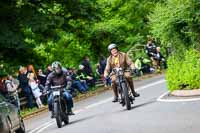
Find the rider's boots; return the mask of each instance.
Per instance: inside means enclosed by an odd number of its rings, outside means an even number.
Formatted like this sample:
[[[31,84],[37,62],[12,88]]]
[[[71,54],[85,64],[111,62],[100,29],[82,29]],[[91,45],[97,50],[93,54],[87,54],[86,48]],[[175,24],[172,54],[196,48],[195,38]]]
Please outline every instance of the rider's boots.
[[[51,111],[51,118],[55,118],[55,116],[53,111]]]
[[[128,82],[132,93],[134,97],[139,97],[141,95],[139,93],[135,92],[134,85],[132,79],[131,78],[127,80],[129,81]]]
[[[75,115],[72,110],[71,108],[67,110],[67,114],[70,115]]]
[[[112,102],[118,102],[118,93],[116,83],[112,83],[112,87],[114,94],[114,98]]]

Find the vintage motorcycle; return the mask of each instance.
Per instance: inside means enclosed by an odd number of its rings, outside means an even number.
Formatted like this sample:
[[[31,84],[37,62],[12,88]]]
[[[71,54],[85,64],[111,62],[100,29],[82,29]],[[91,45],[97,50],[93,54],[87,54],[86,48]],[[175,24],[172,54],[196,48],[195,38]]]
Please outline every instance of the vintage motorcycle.
[[[111,75],[116,74],[116,79],[117,77],[116,81],[117,85],[117,89],[120,95],[120,99],[119,101],[122,106],[126,106],[126,109],[129,110],[131,109],[131,104],[133,104],[134,98],[134,97],[131,92],[129,88],[128,82],[127,81],[124,75],[125,71],[120,67],[115,67],[117,68],[114,68],[112,73],[111,74]]]
[[[52,105],[53,103],[52,108],[53,106],[53,113],[56,119],[56,121],[58,128],[61,128],[62,126],[62,122],[63,122],[67,125],[69,122],[69,117],[66,111],[67,109],[66,105],[67,105],[65,100],[64,99],[63,93],[65,89],[63,86],[53,86],[51,87],[52,91],[53,99]]]

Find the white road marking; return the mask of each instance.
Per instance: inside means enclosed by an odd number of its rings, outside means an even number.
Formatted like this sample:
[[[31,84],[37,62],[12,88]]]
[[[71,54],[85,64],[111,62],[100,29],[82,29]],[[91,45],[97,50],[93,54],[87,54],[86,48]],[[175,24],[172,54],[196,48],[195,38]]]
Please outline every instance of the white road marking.
[[[47,125],[36,132],[36,133],[40,133],[50,126],[56,123],[55,120],[54,122]]]
[[[185,102],[198,101],[200,100],[200,98],[194,98],[180,99],[163,99],[164,96],[170,93],[169,92],[168,90],[167,92],[166,92],[159,97],[158,96],[157,101],[162,102]]]
[[[163,80],[160,80],[153,83],[148,84],[144,86],[140,87],[137,89],[136,90],[140,91],[150,87],[154,86],[158,84],[164,83],[165,82],[164,78]]]
[[[45,126],[53,122],[56,122],[53,120],[50,121],[45,123],[36,128],[35,128],[28,133],[33,133]]]
[[[111,98],[106,99],[93,104],[86,106],[85,109],[88,109],[96,107],[100,105],[108,102],[112,100],[112,96]]]
[[[108,98],[104,100],[102,100],[93,104],[91,104],[87,106],[82,109],[81,109],[74,111],[76,115],[77,114],[80,113],[86,110],[86,109],[90,109],[96,107],[100,105],[108,102],[112,100],[113,97],[109,97],[111,98]],[[162,80],[156,81],[156,82],[145,85],[136,89],[137,91],[141,91],[147,88],[154,86],[158,84],[164,83],[165,81],[163,78]],[[56,123],[54,122],[52,123],[50,123],[46,125],[45,123],[46,126],[41,128],[41,125],[40,128],[42,129],[38,129],[33,131],[33,130],[30,132],[28,133],[35,133],[33,132],[38,133],[40,133],[50,126]]]

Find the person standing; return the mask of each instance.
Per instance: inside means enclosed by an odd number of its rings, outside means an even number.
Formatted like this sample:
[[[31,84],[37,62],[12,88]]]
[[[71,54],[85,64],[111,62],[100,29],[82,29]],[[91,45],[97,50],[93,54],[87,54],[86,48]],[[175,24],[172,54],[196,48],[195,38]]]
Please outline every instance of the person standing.
[[[18,90],[17,90],[19,85],[19,81],[15,79],[14,79],[12,75],[8,75],[7,78],[7,80],[5,80],[5,85],[7,92],[8,98],[10,101],[12,103],[17,107],[20,112],[20,102],[18,94]]]
[[[36,100],[36,101],[38,108],[42,108],[43,106],[42,102],[41,101],[40,97],[42,94],[40,91],[38,84],[35,79],[34,74],[35,73],[29,73],[28,75],[28,79],[29,79],[28,83],[31,88],[33,94]]]
[[[23,67],[20,67],[19,72],[18,78],[19,82],[19,87],[23,89],[22,90],[26,97],[28,101],[28,106],[29,108],[33,108],[33,98],[31,90],[28,83],[28,80],[27,73],[28,75],[27,68]]]

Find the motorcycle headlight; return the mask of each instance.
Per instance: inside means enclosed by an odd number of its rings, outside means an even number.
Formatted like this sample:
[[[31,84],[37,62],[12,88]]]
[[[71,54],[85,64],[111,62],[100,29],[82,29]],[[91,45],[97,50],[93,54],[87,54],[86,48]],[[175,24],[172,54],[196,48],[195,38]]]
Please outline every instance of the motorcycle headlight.
[[[118,75],[123,75],[123,71],[121,69],[119,72],[118,70]]]

